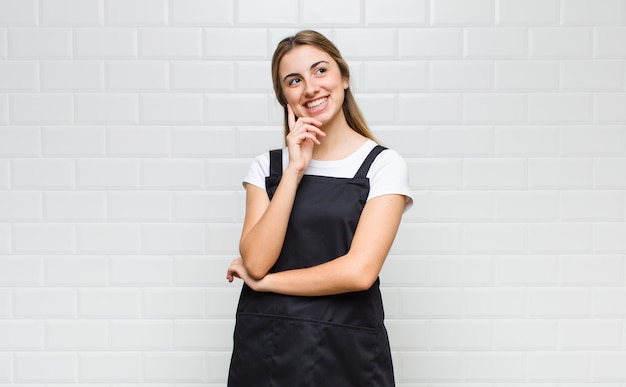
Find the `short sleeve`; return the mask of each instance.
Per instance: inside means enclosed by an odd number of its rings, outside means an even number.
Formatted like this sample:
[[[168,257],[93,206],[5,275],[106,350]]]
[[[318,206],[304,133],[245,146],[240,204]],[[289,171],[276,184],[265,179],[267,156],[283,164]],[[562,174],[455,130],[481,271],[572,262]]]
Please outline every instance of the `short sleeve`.
[[[405,213],[412,206],[413,200],[410,190],[407,164],[403,158],[394,150],[388,149],[379,154],[373,163],[368,174],[370,181],[370,190],[368,200],[378,196],[389,194],[399,194],[405,196]]]
[[[250,184],[258,187],[264,190],[266,189],[265,183],[265,179],[269,174],[269,152],[266,152],[256,157],[252,162],[251,162],[247,173],[243,181],[243,185]]]

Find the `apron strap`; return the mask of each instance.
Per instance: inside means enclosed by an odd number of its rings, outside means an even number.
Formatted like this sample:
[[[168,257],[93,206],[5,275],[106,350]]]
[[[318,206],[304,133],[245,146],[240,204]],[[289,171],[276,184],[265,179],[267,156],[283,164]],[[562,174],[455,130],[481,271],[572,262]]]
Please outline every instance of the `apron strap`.
[[[270,177],[282,177],[282,172],[283,167],[282,162],[282,149],[276,149],[270,151]]]
[[[376,145],[370,152],[362,164],[357,172],[354,177],[357,178],[365,178],[373,162],[378,155],[387,148],[380,145]]]

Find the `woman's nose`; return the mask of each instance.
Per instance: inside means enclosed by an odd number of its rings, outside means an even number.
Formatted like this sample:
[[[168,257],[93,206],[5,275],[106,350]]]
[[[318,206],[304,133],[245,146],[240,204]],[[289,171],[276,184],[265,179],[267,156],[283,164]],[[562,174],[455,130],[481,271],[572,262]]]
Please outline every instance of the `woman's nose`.
[[[314,81],[307,81],[305,85],[305,92],[307,96],[312,96],[316,94],[319,89],[319,85]]]

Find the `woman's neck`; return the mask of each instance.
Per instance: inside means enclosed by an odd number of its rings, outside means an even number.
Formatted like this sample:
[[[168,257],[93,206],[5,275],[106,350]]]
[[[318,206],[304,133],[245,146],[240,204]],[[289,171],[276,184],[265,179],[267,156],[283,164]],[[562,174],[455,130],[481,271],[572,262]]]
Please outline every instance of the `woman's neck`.
[[[313,159],[323,161],[343,159],[358,150],[367,140],[367,138],[356,132],[350,127],[345,120],[339,124],[322,126],[321,129],[326,133],[326,137],[320,138],[320,144],[315,146],[313,150]]]

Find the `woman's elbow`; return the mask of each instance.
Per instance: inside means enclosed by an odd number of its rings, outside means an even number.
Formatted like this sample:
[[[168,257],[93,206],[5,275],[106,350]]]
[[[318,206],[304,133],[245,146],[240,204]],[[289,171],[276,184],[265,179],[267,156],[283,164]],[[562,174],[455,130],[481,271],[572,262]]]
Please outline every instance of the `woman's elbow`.
[[[251,278],[255,280],[259,280],[263,278],[267,273],[269,271],[263,268],[258,265],[251,264],[249,261],[244,258],[243,259],[243,265],[246,271]]]

